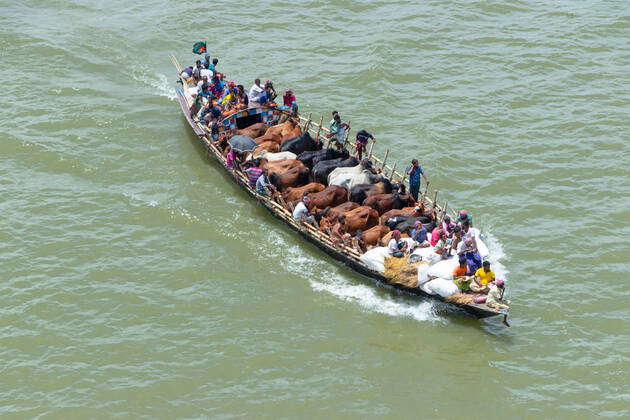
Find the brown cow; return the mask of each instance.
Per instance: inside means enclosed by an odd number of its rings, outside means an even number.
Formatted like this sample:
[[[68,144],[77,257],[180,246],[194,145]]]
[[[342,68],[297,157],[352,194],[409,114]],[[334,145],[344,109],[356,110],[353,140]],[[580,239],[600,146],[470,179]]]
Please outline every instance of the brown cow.
[[[294,187],[298,187],[307,184],[309,181],[309,174],[310,170],[304,166],[296,166],[281,174],[274,172],[269,175],[269,180],[278,190],[282,191],[287,188]]]
[[[377,225],[363,232],[362,231],[363,241],[366,246],[378,246],[381,238],[390,232],[390,228],[386,226],[382,225]]]
[[[287,140],[294,138],[302,134],[302,130],[298,123],[293,120],[294,119],[289,119],[283,124],[283,128],[281,133],[282,137],[281,143],[283,143]]]
[[[259,156],[266,151],[272,153],[277,153],[279,150],[280,146],[276,142],[272,141],[268,141],[260,144],[258,146],[254,151],[253,154],[255,156]]]
[[[344,213],[355,209],[361,206],[357,203],[351,202],[346,202],[342,204],[332,208],[328,207],[326,209],[317,211],[316,214],[323,216],[321,217],[326,217],[335,218],[340,215]]]
[[[377,211],[367,206],[362,206],[350,211],[345,212],[341,215],[345,216],[345,225],[348,233],[353,234],[359,229],[366,230],[378,225],[379,220],[379,216]]]
[[[322,191],[317,193],[311,193],[307,195],[311,200],[311,206],[321,209],[328,207],[332,207],[337,206],[347,201],[347,190],[343,187],[333,185],[326,188]]]
[[[268,127],[266,123],[257,123],[243,129],[236,130],[236,134],[248,136],[254,138],[254,139],[263,135]]]
[[[301,199],[305,193],[316,193],[322,191],[326,188],[323,184],[315,183],[310,183],[301,187],[289,188],[284,192],[284,197],[287,202],[291,202],[296,201]]]
[[[372,207],[381,214],[393,209],[402,209],[403,207],[415,205],[415,201],[411,195],[387,194],[374,194],[369,196],[364,200],[363,205]]]
[[[296,167],[304,167],[304,164],[300,161],[296,159],[288,159],[280,161],[274,161],[270,162],[266,159],[262,158],[260,162],[259,167],[262,169],[268,168],[270,173],[276,173],[280,175],[287,172],[287,171]]]
[[[264,142],[271,141],[276,142],[274,143],[280,144],[282,139],[282,137],[280,133],[273,133],[269,134],[265,134],[261,136],[254,139],[257,144],[260,144]]]

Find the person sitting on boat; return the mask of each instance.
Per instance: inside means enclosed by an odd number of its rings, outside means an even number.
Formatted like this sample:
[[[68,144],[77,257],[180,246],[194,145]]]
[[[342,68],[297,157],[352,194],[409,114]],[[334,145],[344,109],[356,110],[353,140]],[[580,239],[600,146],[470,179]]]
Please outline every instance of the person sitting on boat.
[[[261,105],[260,101],[260,97],[264,89],[260,84],[260,79],[256,78],[254,84],[250,89],[248,94],[250,106],[251,107],[259,108]]]
[[[401,232],[398,230],[394,230],[391,235],[391,239],[388,244],[388,251],[391,256],[399,258],[403,257],[407,248],[407,243],[401,239]]]
[[[473,238],[468,238],[460,242],[457,249],[457,254],[466,258],[468,267],[470,272],[474,272],[478,269],[482,267],[481,257],[477,249],[476,242]]]
[[[475,239],[475,231],[471,229],[471,228],[470,224],[468,220],[465,220],[462,224],[462,235],[464,240],[468,239],[470,238]]]
[[[242,85],[238,85],[237,87],[237,91],[238,103],[244,105],[244,109],[248,107],[249,101],[248,97],[244,90],[244,86]]]
[[[194,94],[193,96],[194,98],[193,102],[190,108],[190,116],[194,118],[204,106],[204,99],[202,95],[198,94]]]
[[[439,223],[433,230],[431,234],[430,242],[431,246],[435,246],[439,240],[440,236],[443,231],[443,226]]]
[[[245,172],[248,178],[248,185],[253,188],[257,187],[256,186],[257,179],[262,175],[263,171],[264,170],[253,164],[247,168],[246,170],[245,168]]]
[[[225,87],[225,82],[223,82],[216,74],[212,79],[212,83],[210,87],[211,92],[212,92],[215,97],[220,97]]]
[[[417,247],[424,248],[431,246],[427,239],[427,230],[424,226],[419,220],[414,223],[414,229],[410,232],[410,237],[418,244]]]
[[[504,298],[505,290],[505,284],[504,280],[500,279],[496,279],[490,284],[488,294],[486,298],[486,305],[494,309],[509,309],[510,301]]]
[[[470,289],[474,292],[481,293],[487,293],[489,290],[489,283],[495,280],[495,276],[494,272],[490,268],[490,261],[484,261],[482,267],[476,270],[474,274],[474,278],[470,285]]]
[[[375,140],[374,136],[370,133],[363,129],[356,134],[356,140],[355,144],[357,153],[357,157],[360,162],[362,159],[362,154],[365,150],[369,139]]]
[[[277,97],[277,93],[274,88],[273,83],[271,80],[267,80],[264,87],[268,92],[268,101],[271,102],[275,101]]]
[[[256,184],[256,191],[261,195],[269,196],[273,197],[276,191],[275,186],[269,181],[268,174],[268,168],[264,168],[261,176],[257,179]]]
[[[186,68],[180,73],[180,77],[188,82],[191,77],[192,77],[193,71],[194,71],[193,66],[190,66]]]
[[[217,67],[219,61],[217,58],[213,58],[211,62],[210,61],[210,57],[211,56],[207,55],[205,57],[205,62],[204,64],[205,68],[206,68],[214,73],[216,70],[216,65]]]
[[[452,230],[453,234],[452,237],[451,246],[451,250],[455,250],[456,254],[460,243],[463,241],[462,236],[462,231],[460,227],[456,225],[455,225]]]
[[[214,123],[219,121],[221,117],[222,109],[218,106],[213,106],[211,100],[205,109],[201,112],[200,119],[210,128]]]
[[[466,257],[460,256],[459,259],[459,264],[453,271],[453,279],[456,284],[460,290],[465,291],[470,290],[470,282],[472,281],[472,277],[468,276],[469,271],[468,270]]]
[[[193,66],[193,71],[192,76],[195,81],[197,81],[201,79],[201,75],[200,72],[203,68],[203,67],[200,60],[197,60],[194,67]]]
[[[265,87],[263,91],[260,95],[259,98],[259,102],[261,106],[269,106],[272,102],[271,95],[272,97],[272,92],[270,87],[266,86]]]
[[[472,215],[468,214],[469,213],[465,210],[461,210],[458,214],[457,224],[461,225],[462,227],[463,223],[467,221],[468,225],[472,227]]]
[[[305,195],[299,203],[295,207],[293,211],[293,217],[296,221],[300,221],[305,222],[312,223],[316,222],[314,216],[310,214],[308,207],[310,201],[309,197]]]
[[[200,75],[203,77],[207,77],[208,79],[212,79],[214,76],[214,70],[210,69],[208,65],[204,64],[203,68],[200,71]]]
[[[283,105],[289,109],[292,107],[293,102],[296,102],[296,98],[291,89],[288,89],[283,96]]]
[[[358,229],[355,233],[351,240],[352,247],[354,248],[362,254],[366,252],[367,252],[367,246],[361,229]]]
[[[456,225],[451,221],[450,216],[446,215],[443,219],[442,224],[444,233],[445,233],[447,237],[452,237],[453,233],[453,229]]]
[[[334,225],[331,230],[331,236],[335,244],[342,244],[348,246],[351,236],[347,231],[345,224],[345,216],[341,215],[337,217],[337,221]]]
[[[447,253],[450,249],[450,239],[446,236],[445,231],[442,231],[439,236],[439,240],[438,241],[434,247],[434,251],[436,254],[441,255],[443,259],[450,257],[451,256]]]

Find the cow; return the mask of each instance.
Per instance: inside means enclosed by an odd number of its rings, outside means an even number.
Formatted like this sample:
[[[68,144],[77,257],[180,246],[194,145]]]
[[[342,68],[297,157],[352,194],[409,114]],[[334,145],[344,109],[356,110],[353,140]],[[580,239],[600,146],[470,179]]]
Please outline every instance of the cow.
[[[383,214],[388,211],[394,209],[401,209],[405,207],[415,206],[415,201],[411,195],[407,195],[403,196],[399,194],[395,193],[393,194],[374,194],[367,197],[363,204],[365,206],[370,206],[379,212],[379,214]]]
[[[321,191],[317,193],[313,193],[307,194],[311,201],[311,207],[315,207],[320,209],[324,209],[327,207],[334,207],[339,205],[347,201],[347,191],[345,188],[337,186],[330,186]]]
[[[282,134],[282,138],[281,142],[283,143],[288,140],[299,136],[303,133],[298,123],[293,119],[291,118],[283,124],[283,128],[281,134]]]
[[[328,175],[337,168],[348,167],[353,167],[358,164],[358,160],[354,157],[350,157],[346,159],[341,158],[329,160],[323,160],[319,162],[313,167],[312,174],[313,180],[320,183],[327,184],[328,180]]]
[[[323,160],[327,160],[336,159],[342,157],[349,152],[345,151],[340,151],[330,148],[320,150],[312,151],[306,151],[302,153],[297,158],[304,163],[308,167],[312,169],[314,165]]]
[[[259,157],[267,159],[269,162],[273,162],[287,160],[296,160],[297,156],[293,153],[289,152],[281,152],[277,153],[271,152],[265,152]]]
[[[326,188],[324,185],[317,183],[310,183],[301,187],[287,188],[284,193],[284,197],[287,202],[293,202],[299,200],[306,194],[310,193],[314,193],[322,191]]]
[[[424,210],[424,206],[420,205],[419,207],[405,207],[402,209],[393,209],[386,212],[381,216],[381,224],[385,224],[387,220],[393,217],[400,216],[419,218],[423,218],[427,221],[423,221],[423,223],[429,223],[433,218],[433,212],[431,211]]]
[[[424,217],[417,217],[396,216],[388,219],[384,224],[388,227],[393,230],[398,230],[404,233],[408,233],[414,228],[416,220],[422,222],[430,234],[435,227],[435,223],[433,222],[426,224],[423,222],[427,219]]]
[[[381,225],[377,225],[367,230],[362,232],[362,236],[363,242],[365,246],[378,246],[381,238],[390,232],[390,230],[387,226]]]
[[[269,180],[279,191],[283,191],[288,188],[295,188],[307,184],[309,181],[309,169],[304,166],[296,166],[280,174],[274,172],[269,175]]]
[[[269,173],[273,173],[282,174],[295,167],[305,167],[300,161],[296,160],[286,160],[271,162],[266,159],[262,158],[260,161],[259,166],[262,170],[266,168],[269,169]]]
[[[253,152],[253,156],[258,157],[264,156],[266,152],[275,153],[279,151],[279,147],[278,143],[271,141],[267,141],[258,145],[254,151]]]
[[[393,188],[394,184],[384,177],[383,180],[374,184],[358,184],[351,188],[350,193],[350,200],[358,203],[362,203],[369,195],[376,194],[388,194],[392,193]]]
[[[257,123],[243,129],[236,130],[236,134],[248,136],[254,138],[254,139],[261,136],[266,132],[268,125],[265,123]]]
[[[328,178],[328,185],[336,185],[341,186],[349,190],[353,187],[359,184],[374,184],[383,180],[383,177],[374,172],[371,162],[365,159],[354,167],[349,167],[337,168],[331,172]]]
[[[275,133],[267,134],[267,133],[254,139],[257,144],[262,144],[260,143],[271,141],[277,143],[279,146],[282,139],[281,133],[277,133],[273,132]]]
[[[294,153],[298,155],[305,151],[310,151],[317,150],[321,147],[321,143],[314,141],[308,132],[306,132],[298,136],[288,140],[282,143],[280,151],[289,151]]]
[[[372,208],[365,206],[361,206],[341,214],[341,215],[345,216],[345,225],[347,232],[352,235],[356,233],[357,230],[366,230],[378,225],[378,213]]]
[[[346,202],[342,204],[334,207],[327,207],[323,210],[316,210],[315,214],[317,218],[318,217],[328,217],[333,219],[342,214],[360,207],[361,206],[357,203],[350,202]]]

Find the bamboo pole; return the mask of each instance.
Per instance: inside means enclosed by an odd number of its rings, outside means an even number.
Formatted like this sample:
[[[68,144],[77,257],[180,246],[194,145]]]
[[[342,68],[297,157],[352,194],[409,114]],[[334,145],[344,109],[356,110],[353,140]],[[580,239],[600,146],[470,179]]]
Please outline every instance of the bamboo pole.
[[[309,116],[305,124],[304,125],[303,131],[308,131],[308,127],[309,127],[311,121],[312,113],[309,113]]]
[[[320,119],[320,121],[317,132],[316,137],[316,141],[319,141],[319,138],[322,127],[323,121],[323,114]]]
[[[372,156],[372,153],[375,142],[373,140],[370,145],[367,158],[369,159],[367,160],[370,160]]]
[[[381,169],[382,171],[385,167],[386,163],[389,153],[389,149],[386,149],[386,151],[382,162]]]
[[[393,177],[395,173],[396,165],[397,167],[397,162],[395,162],[392,168],[391,173],[389,177],[392,181],[394,179]]]
[[[437,202],[438,190],[435,190],[434,194],[433,201],[432,203],[434,208],[437,206]]]

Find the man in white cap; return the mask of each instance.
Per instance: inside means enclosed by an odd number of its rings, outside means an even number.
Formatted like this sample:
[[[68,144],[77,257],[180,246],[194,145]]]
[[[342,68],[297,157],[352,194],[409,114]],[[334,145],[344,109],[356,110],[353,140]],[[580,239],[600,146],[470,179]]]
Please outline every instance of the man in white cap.
[[[310,201],[309,197],[305,195],[300,202],[296,205],[292,215],[295,220],[305,222],[314,223],[314,216],[310,215],[308,208]]]

